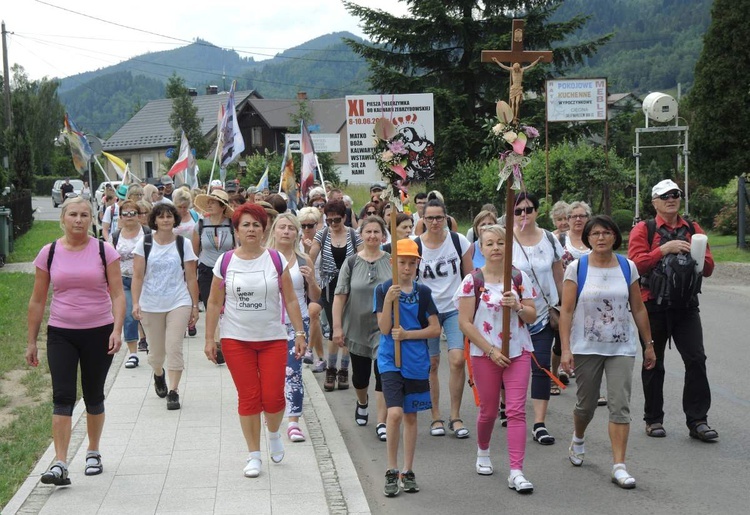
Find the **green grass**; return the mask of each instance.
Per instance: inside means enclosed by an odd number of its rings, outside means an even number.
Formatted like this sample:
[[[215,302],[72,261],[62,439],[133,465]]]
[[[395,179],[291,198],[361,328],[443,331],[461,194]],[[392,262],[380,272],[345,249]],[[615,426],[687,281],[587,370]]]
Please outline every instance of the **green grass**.
[[[62,231],[58,221],[34,221],[33,225],[30,231],[18,238],[14,243],[14,252],[11,253],[7,261],[9,263],[31,262],[35,259],[40,249],[45,245],[62,236]]]
[[[736,235],[721,235],[713,233],[709,233],[709,243],[714,260],[718,263],[723,262],[737,262],[750,263],[750,243],[745,250],[737,248],[737,239]]]
[[[27,334],[27,320],[28,304],[34,284],[34,275],[21,273],[1,273],[0,278],[0,323],[0,378],[8,371],[25,367],[25,354]]]
[[[6,505],[24,481],[38,460],[45,451],[51,439],[52,401],[48,401],[31,406],[19,408],[14,412],[17,416],[14,422],[0,429],[0,467],[2,479],[0,483],[0,508]]]

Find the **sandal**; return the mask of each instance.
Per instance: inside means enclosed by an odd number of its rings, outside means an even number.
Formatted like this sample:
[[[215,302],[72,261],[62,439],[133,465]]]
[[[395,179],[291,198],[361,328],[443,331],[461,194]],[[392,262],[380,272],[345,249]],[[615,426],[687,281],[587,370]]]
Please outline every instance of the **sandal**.
[[[627,472],[624,464],[618,464],[613,467],[612,474],[612,482],[616,484],[621,488],[626,489],[632,489],[636,487],[636,483],[634,478]]]
[[[297,426],[289,426],[287,430],[287,434],[290,441],[295,442],[303,442],[307,439],[301,429]]]
[[[561,369],[560,369],[558,374],[558,378],[563,384],[567,386],[570,382],[568,374]]]
[[[461,439],[465,439],[469,437],[469,431],[466,427],[462,427],[457,429],[453,428],[456,422],[463,424],[463,420],[459,418],[449,420],[449,430],[453,431],[456,438]]]
[[[88,451],[86,457],[85,476],[91,476],[101,474],[103,471],[103,467],[101,459],[101,455],[95,451]]]
[[[284,447],[281,438],[281,436],[278,432],[274,434],[269,432],[268,436],[269,452],[270,458],[273,463],[281,463],[285,455]]]
[[[369,416],[368,403],[362,404],[355,400],[356,405],[355,412],[355,421],[358,426],[364,426],[367,424]]]
[[[558,396],[562,393],[560,388],[557,384],[553,383],[552,382],[550,389],[550,395],[553,396]]]
[[[550,435],[545,426],[542,426],[537,428],[532,431],[533,439],[535,441],[542,445],[551,445],[555,443],[555,438],[551,435]]]
[[[501,402],[498,414],[500,421],[501,427],[507,427],[508,423],[508,421],[506,411],[506,405],[502,403]]]
[[[440,419],[436,419],[431,422],[430,429],[430,434],[433,436],[445,436],[445,431],[444,420]]]
[[[490,460],[490,454],[489,449],[485,450],[477,449],[476,471],[478,475],[493,475],[494,469]]]
[[[247,459],[247,463],[243,470],[244,476],[250,478],[254,478],[259,477],[262,463],[261,458],[252,456]]]
[[[575,452],[574,448],[575,442],[572,440],[569,449],[569,461],[575,466],[580,467],[584,460],[585,451],[579,452],[581,453]],[[581,447],[585,446],[582,441],[579,445]]]
[[[41,483],[46,484],[50,484],[58,486],[66,486],[72,484],[68,476],[68,470],[64,463],[60,461],[57,461],[45,472],[41,476]]]
[[[718,432],[708,426],[706,422],[700,422],[690,429],[689,434],[691,438],[697,439],[706,442],[710,442],[715,440],[719,437]]]
[[[386,424],[382,423],[380,423],[376,425],[376,433],[380,441],[386,442],[387,437]]]
[[[131,369],[135,368],[139,366],[139,358],[135,355],[133,354],[126,360],[125,364],[125,368]]]
[[[519,493],[532,493],[534,488],[532,483],[527,480],[522,473],[518,473],[518,474],[514,476],[510,476],[508,479],[508,487],[515,490]]]
[[[645,430],[647,435],[651,437],[660,438],[666,437],[667,433],[663,427],[662,423],[654,423],[650,424],[647,424]]]

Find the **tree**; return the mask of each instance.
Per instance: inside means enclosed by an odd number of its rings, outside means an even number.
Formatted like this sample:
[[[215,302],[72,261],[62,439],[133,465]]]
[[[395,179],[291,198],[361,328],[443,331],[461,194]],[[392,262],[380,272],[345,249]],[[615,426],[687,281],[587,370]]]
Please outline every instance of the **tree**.
[[[166,87],[166,97],[173,99],[173,106],[169,121],[175,132],[175,145],[178,146],[181,139],[181,132],[184,131],[191,147],[196,152],[196,156],[203,157],[208,153],[208,146],[203,136],[201,125],[202,119],[197,116],[198,108],[194,104],[185,84],[185,80],[174,73],[168,80]],[[174,159],[178,156],[179,149],[176,149]]]
[[[750,3],[727,0],[715,0],[712,10],[712,20],[704,39],[704,48],[696,65],[695,84],[688,96],[688,107],[692,114],[690,128],[692,157],[690,171],[705,184],[717,186],[725,183],[731,178],[745,173],[748,168],[748,138],[745,130],[750,124],[750,88],[748,84],[746,71],[750,65],[750,50],[745,46],[737,43],[750,35]]]
[[[11,104],[13,123],[13,131],[5,131],[4,144],[10,158],[11,182],[19,189],[33,188],[34,175],[40,175],[43,170],[51,168],[51,162],[56,151],[54,143],[61,129],[64,116],[64,108],[57,97],[58,82],[45,79],[30,82],[22,66],[14,64],[13,73]]]
[[[487,135],[482,129],[483,119],[493,116],[496,100],[508,98],[509,75],[496,66],[481,63],[481,51],[487,49],[509,49],[513,14],[526,20],[524,43],[526,49],[553,49],[554,68],[560,71],[595,53],[596,49],[610,39],[610,35],[564,47],[561,42],[585,25],[589,17],[580,14],[567,21],[550,22],[549,18],[561,4],[561,0],[535,0],[520,2],[512,0],[444,0],[406,0],[410,15],[401,17],[378,9],[369,9],[348,1],[343,1],[347,10],[362,20],[363,32],[371,39],[372,44],[346,40],[348,45],[368,60],[371,70],[369,81],[376,92],[389,93],[431,92],[434,96],[438,175],[447,179],[457,162],[478,156]],[[524,76],[524,89],[542,93],[546,69],[537,65]],[[544,120],[543,108],[532,113],[524,102],[522,116],[527,122],[538,124]]]

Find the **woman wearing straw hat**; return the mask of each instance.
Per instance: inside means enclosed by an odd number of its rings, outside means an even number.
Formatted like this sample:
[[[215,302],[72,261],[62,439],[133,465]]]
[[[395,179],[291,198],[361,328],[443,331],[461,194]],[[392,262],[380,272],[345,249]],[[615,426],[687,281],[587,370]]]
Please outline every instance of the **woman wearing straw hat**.
[[[208,194],[200,194],[196,196],[194,203],[195,208],[203,216],[198,221],[193,232],[192,239],[193,250],[198,257],[198,274],[199,298],[203,305],[207,306],[213,275],[213,268],[217,260],[223,253],[233,249],[235,245],[235,237],[231,219],[233,211],[229,203],[229,196],[224,190],[214,189]],[[219,346],[217,354],[217,364],[224,364],[224,358]]]

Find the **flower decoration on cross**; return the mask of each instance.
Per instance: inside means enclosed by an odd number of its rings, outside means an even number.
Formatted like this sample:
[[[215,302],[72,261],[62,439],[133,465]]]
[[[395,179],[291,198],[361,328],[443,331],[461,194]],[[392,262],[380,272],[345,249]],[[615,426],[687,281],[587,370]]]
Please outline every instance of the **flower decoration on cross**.
[[[496,108],[498,123],[491,128],[490,137],[500,140],[503,149],[499,155],[499,181],[497,189],[499,190],[504,182],[512,175],[513,179],[513,189],[521,190],[523,181],[522,170],[530,161],[529,156],[536,146],[536,141],[539,136],[538,130],[532,126],[524,125],[514,118],[513,111],[509,104],[504,101],[499,101]]]
[[[396,190],[401,193],[394,199],[399,210],[403,210],[403,202],[406,198],[407,188],[407,174],[406,169],[408,150],[405,145],[406,141],[404,136],[397,128],[393,122],[385,117],[380,117],[375,123],[374,129],[373,154],[378,168],[383,177],[392,187],[385,190],[380,197],[389,202]]]

